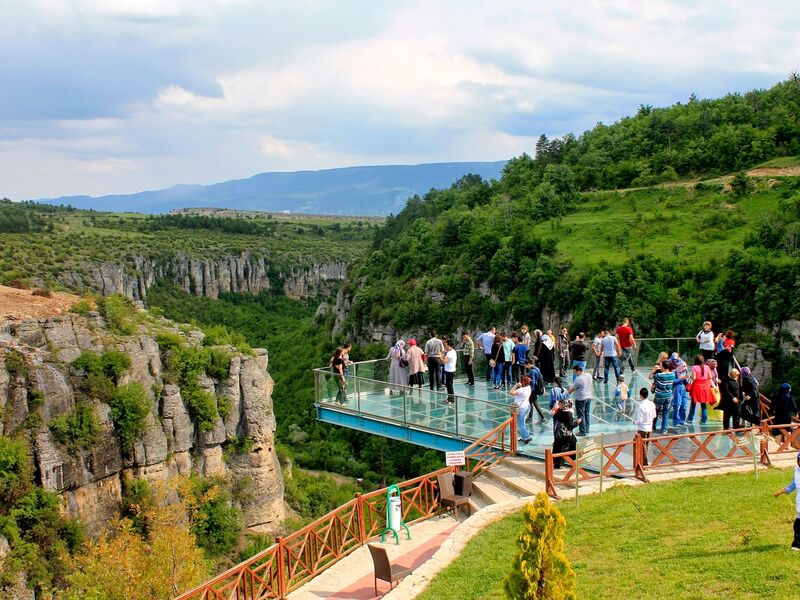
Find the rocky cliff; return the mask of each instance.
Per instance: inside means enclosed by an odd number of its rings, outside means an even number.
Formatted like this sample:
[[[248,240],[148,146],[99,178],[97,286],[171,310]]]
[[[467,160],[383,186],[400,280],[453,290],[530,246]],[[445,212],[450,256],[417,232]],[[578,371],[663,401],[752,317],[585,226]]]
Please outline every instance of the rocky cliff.
[[[81,270],[65,270],[58,274],[58,281],[65,286],[78,292],[95,291],[107,296],[121,294],[135,300],[145,300],[148,289],[160,280],[169,281],[189,293],[215,298],[225,292],[257,293],[263,290],[282,290],[286,296],[294,298],[320,297],[333,294],[346,276],[347,264],[340,261],[287,268],[280,268],[271,263],[269,258],[242,251],[242,254],[213,258],[200,258],[180,255],[164,258],[136,256],[121,262],[93,263],[84,265]]]
[[[240,501],[246,527],[267,532],[274,531],[284,517],[283,482],[274,447],[275,422],[271,397],[273,382],[267,371],[268,357],[266,350],[256,350],[252,356],[230,350],[231,358],[228,377],[215,380],[203,374],[197,383],[203,389],[229,401],[230,409],[225,418],[217,416],[212,428],[203,432],[191,415],[178,384],[166,374],[165,355],[149,330],[141,325],[136,335],[112,335],[101,316],[93,312],[87,317],[72,314],[45,319],[0,321],[0,432],[7,435],[22,430],[28,434],[38,485],[62,495],[67,513],[80,519],[93,535],[120,509],[123,481],[130,477],[143,477],[151,482],[164,481],[175,475],[219,476],[247,492]],[[82,374],[69,364],[86,349],[98,353],[111,349],[121,351],[130,358],[130,364],[117,383],[139,382],[147,392],[151,403],[143,433],[138,436],[131,450],[123,453],[108,405],[88,396],[81,389]],[[88,402],[98,417],[101,427],[99,441],[86,450],[63,447],[54,437],[48,424],[53,418],[74,413],[77,401]],[[203,333],[191,331],[185,338],[186,345],[199,345]],[[157,326],[177,334],[175,325],[163,320]],[[233,446],[243,439],[249,440],[245,450]]]

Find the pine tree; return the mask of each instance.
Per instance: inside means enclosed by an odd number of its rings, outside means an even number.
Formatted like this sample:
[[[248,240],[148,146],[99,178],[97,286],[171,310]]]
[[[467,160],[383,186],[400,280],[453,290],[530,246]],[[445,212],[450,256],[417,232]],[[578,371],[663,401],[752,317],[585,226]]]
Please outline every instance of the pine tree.
[[[566,521],[558,508],[551,503],[546,493],[539,493],[533,504],[527,504],[524,510],[524,526],[517,540],[518,551],[514,559],[511,571],[504,581],[503,587],[507,597],[512,600],[572,600],[576,599],[575,584],[575,574],[569,563],[564,551],[564,536]]]

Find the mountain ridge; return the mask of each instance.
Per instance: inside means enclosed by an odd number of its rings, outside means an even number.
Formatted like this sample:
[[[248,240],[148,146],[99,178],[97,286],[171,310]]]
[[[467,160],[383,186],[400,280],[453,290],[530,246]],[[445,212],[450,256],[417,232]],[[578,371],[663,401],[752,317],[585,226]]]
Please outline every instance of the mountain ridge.
[[[433,188],[447,187],[464,175],[475,173],[486,179],[499,177],[507,160],[490,162],[449,162],[402,165],[355,166],[320,170],[280,171],[259,173],[247,178],[230,180],[206,185],[198,184],[180,184],[157,190],[147,190],[130,194],[116,194],[100,196],[77,195],[37,199],[33,201],[49,204],[68,204],[79,208],[106,211],[118,211],[122,205],[128,211],[133,204],[137,212],[158,214],[181,208],[214,208],[342,215],[382,216],[399,212],[411,196],[425,193]]]

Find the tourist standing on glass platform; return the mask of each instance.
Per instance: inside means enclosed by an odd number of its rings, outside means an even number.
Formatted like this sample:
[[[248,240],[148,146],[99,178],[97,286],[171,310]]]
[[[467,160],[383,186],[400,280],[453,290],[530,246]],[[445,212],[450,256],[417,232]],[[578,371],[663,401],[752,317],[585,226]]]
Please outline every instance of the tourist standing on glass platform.
[[[687,424],[692,424],[698,403],[701,408],[701,425],[707,423],[707,409],[708,405],[713,404],[715,400],[712,390],[713,373],[711,368],[706,364],[702,355],[697,355],[694,360],[691,376],[691,389],[690,393],[691,405],[687,420]]]
[[[593,394],[593,384],[592,377],[579,366],[577,364],[573,369],[575,376],[572,384],[568,390],[570,394],[574,393],[576,414],[579,420],[579,435],[585,436],[589,433],[590,426],[589,415],[591,408],[591,398]]]
[[[502,353],[503,363],[502,380],[502,385],[510,387],[512,378],[512,368],[514,360],[514,341],[507,335],[504,332],[501,336],[503,349]]]
[[[637,432],[641,438],[645,439],[644,448],[643,464],[648,465],[647,453],[648,443],[646,440],[650,438],[652,434],[654,425],[657,418],[657,411],[655,403],[649,399],[648,389],[643,387],[639,392],[640,403],[634,412],[633,421],[637,428]]]
[[[515,335],[513,339],[515,343],[513,351],[514,355],[513,374],[515,382],[519,382],[521,378],[526,372],[526,365],[529,347],[523,343],[518,335]]]
[[[448,395],[446,401],[447,404],[454,404],[455,400],[453,383],[457,365],[457,354],[450,341],[446,339],[442,341],[443,349],[439,356],[443,364],[444,370],[444,382]]]
[[[592,343],[592,348],[595,359],[593,374],[593,380],[600,380],[600,370],[603,365],[602,340],[605,335],[605,330],[600,330],[595,336]]]
[[[630,367],[635,374],[636,367],[633,357],[633,352],[636,348],[636,341],[634,336],[634,332],[630,324],[630,319],[625,316],[621,325],[617,328],[616,333],[618,338],[621,351],[621,356],[620,373],[624,374],[626,362]]]
[[[427,365],[429,372],[429,390],[440,389],[442,384],[440,377],[441,361],[439,357],[444,349],[442,342],[437,336],[436,332],[432,331],[430,339],[425,343],[424,351],[427,356]]]
[[[407,362],[405,347],[405,341],[401,339],[394,346],[390,348],[389,352],[386,358],[390,361],[389,375],[390,393],[395,391],[402,392],[403,387],[408,385],[408,373],[407,366],[402,365]]]
[[[723,429],[729,429],[732,425],[734,429],[740,428],[740,415],[741,393],[739,380],[740,372],[733,368],[729,373],[727,378],[722,380],[721,387],[721,400],[718,408],[723,410]]]
[[[673,426],[683,426],[686,421],[686,410],[688,399],[686,387],[689,374],[688,367],[679,354],[676,352],[671,355],[670,361],[673,366],[673,372],[675,376],[675,380],[673,384]]]
[[[621,352],[619,341],[614,334],[612,330],[607,330],[605,335],[601,341],[604,366],[604,383],[608,384],[609,372],[609,367],[613,366],[614,369],[615,379],[619,378],[620,374],[618,358]]]
[[[423,353],[417,344],[416,339],[409,339],[409,348],[406,352],[406,360],[408,361],[409,383],[410,386],[418,386],[420,393],[424,382],[424,373],[426,366],[422,358]]]
[[[531,394],[530,377],[523,375],[518,383],[512,387],[509,393],[514,399],[514,404],[517,408],[517,428],[518,440],[525,444],[529,444],[532,439],[525,424],[525,421],[530,410],[530,406],[529,399]]]
[[[465,372],[467,376],[467,386],[474,386],[474,371],[473,367],[474,363],[475,344],[470,335],[465,332],[462,336],[461,350],[463,359],[465,366]]]
[[[670,406],[674,393],[673,386],[675,379],[675,375],[672,370],[673,366],[669,360],[665,360],[660,364],[660,369],[655,371],[652,375],[653,381],[654,400],[657,411],[657,417],[654,429],[657,429],[660,434],[664,434],[667,431]],[[658,427],[658,420],[661,424],[659,429]]]
[[[705,321],[701,330],[696,336],[696,340],[699,345],[699,348],[705,361],[711,360],[714,356],[714,334],[712,330],[712,325],[710,321]]]
[[[589,347],[585,340],[585,334],[581,332],[576,337],[574,341],[570,344],[569,353],[572,360],[571,367],[578,365],[580,365],[585,372],[587,364],[587,358]]]
[[[568,330],[566,326],[562,326],[558,338],[559,366],[559,374],[562,378],[566,376],[566,370],[569,362],[570,342]]]
[[[485,356],[486,364],[486,370],[485,377],[486,381],[492,381],[492,368],[489,361],[492,359],[492,346],[493,346],[496,333],[496,327],[491,327],[490,329],[476,338],[477,345],[481,348]]]

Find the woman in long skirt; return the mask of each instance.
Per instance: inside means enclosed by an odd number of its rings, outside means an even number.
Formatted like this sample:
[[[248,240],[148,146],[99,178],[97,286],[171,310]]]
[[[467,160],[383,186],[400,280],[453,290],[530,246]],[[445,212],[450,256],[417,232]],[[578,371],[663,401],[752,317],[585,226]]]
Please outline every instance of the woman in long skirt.
[[[403,386],[408,386],[408,373],[407,366],[401,365],[401,361],[405,362],[405,342],[401,339],[390,349],[387,357],[390,361],[389,377],[390,387],[390,393],[394,391],[402,392]]]

